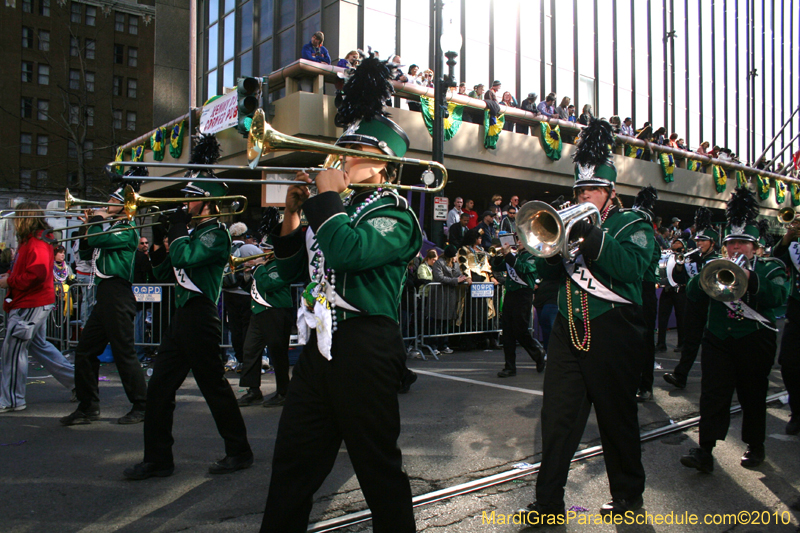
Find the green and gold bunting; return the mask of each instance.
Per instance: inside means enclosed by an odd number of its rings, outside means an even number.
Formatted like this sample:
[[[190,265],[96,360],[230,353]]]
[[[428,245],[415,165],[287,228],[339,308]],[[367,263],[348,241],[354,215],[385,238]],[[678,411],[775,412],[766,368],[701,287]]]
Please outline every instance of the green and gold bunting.
[[[687,170],[694,171],[698,172],[702,170],[702,166],[701,162],[696,160],[691,159],[687,159]]]
[[[672,154],[666,153],[658,153],[658,159],[663,172],[665,182],[669,183],[675,180],[673,175],[675,167],[676,167],[674,157]]]
[[[743,171],[739,170],[735,170],[735,174],[737,185],[737,187],[747,187],[748,183],[747,179]]]
[[[124,148],[121,146],[117,148],[115,157],[115,161],[123,161],[124,159]],[[124,175],[124,168],[121,166],[116,166],[115,168],[115,172],[120,175]]]
[[[549,123],[544,122],[540,122],[540,138],[541,144],[548,158],[554,161],[558,161],[560,159],[562,151],[562,140],[559,126],[551,127]]]
[[[712,165],[712,174],[717,193],[721,193],[726,190],[727,182],[727,173],[724,168],[718,165]]]
[[[770,182],[769,178],[763,177],[760,175],[757,176],[758,184],[758,196],[760,200],[767,200],[769,196]]]
[[[778,204],[782,204],[785,201],[786,197],[787,188],[786,183],[782,180],[778,180],[774,180],[775,190],[775,199]]]
[[[488,108],[485,112],[484,127],[485,132],[484,143],[485,148],[490,149],[496,149],[496,147],[499,135],[503,128],[505,120],[504,113],[498,116],[495,124],[490,125],[490,114]]]
[[[153,157],[155,161],[163,161],[166,148],[166,134],[167,136],[166,128],[160,127],[155,130],[152,135],[150,141],[150,147],[153,153]]]
[[[145,150],[144,144],[136,146],[132,149],[132,161],[137,162],[143,161]]]
[[[452,102],[447,102],[447,109],[448,115],[444,120],[444,142],[453,138],[459,129],[462,122],[463,105]],[[435,108],[434,99],[421,96],[420,101],[422,112],[422,116],[430,135],[433,136],[433,127]]]
[[[800,188],[797,184],[791,183],[791,203],[794,208],[800,206]]]
[[[637,159],[641,159],[644,153],[644,148],[626,144],[625,147],[625,156],[630,157]]]
[[[176,159],[180,158],[182,151],[184,132],[184,125],[185,121],[182,121],[172,126],[169,138],[169,151],[171,156]]]

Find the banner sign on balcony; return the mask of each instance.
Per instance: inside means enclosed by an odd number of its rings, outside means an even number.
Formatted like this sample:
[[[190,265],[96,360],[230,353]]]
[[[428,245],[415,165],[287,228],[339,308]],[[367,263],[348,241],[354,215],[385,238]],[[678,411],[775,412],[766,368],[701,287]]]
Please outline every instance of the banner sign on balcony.
[[[791,185],[791,203],[794,208],[800,206],[800,186],[793,183]]]
[[[660,165],[662,169],[664,181],[669,183],[675,180],[673,175],[675,167],[676,167],[674,157],[671,153],[659,153],[658,158]]]
[[[549,123],[545,122],[540,122],[540,138],[541,144],[548,158],[554,161],[560,160],[562,149],[562,141],[559,126],[551,127]]]
[[[462,115],[464,106],[451,101],[447,103],[447,117],[444,118],[444,141],[448,141],[453,138],[459,129],[462,122]],[[420,101],[422,112],[422,116],[430,135],[433,136],[433,125],[435,109],[434,99],[421,96]]]
[[[505,120],[504,114],[499,115],[495,118],[490,115],[489,109],[484,110],[484,130],[485,134],[484,139],[484,147],[488,149],[496,149],[499,135],[501,131],[503,131]]]
[[[200,132],[204,134],[212,134],[232,127],[236,127],[238,118],[238,96],[237,92],[233,91],[218,98],[204,106],[200,119]]]
[[[767,200],[769,196],[770,186],[770,178],[764,177],[757,175],[758,188],[758,195],[760,200]]]
[[[721,193],[726,190],[727,178],[727,174],[726,170],[722,167],[718,165],[712,165],[712,174],[716,189],[716,193]]]
[[[171,156],[176,159],[180,158],[182,151],[184,134],[185,130],[184,125],[185,121],[182,120],[181,122],[172,126],[169,141],[169,151]]]
[[[786,197],[787,188],[786,184],[783,180],[779,180],[775,180],[775,199],[776,203],[781,204],[785,201]]]

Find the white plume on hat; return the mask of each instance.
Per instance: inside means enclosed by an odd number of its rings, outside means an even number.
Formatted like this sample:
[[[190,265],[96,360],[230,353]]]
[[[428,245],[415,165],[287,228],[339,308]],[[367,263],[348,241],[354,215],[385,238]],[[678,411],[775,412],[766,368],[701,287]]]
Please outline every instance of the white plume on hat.
[[[244,235],[248,229],[245,223],[237,222],[232,225],[229,230],[231,237],[238,237]]]

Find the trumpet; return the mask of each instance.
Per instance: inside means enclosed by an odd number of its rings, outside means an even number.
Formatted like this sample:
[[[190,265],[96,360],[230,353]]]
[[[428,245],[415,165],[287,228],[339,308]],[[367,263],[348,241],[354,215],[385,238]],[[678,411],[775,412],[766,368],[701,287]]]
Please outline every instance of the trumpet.
[[[522,244],[529,252],[535,256],[546,258],[561,253],[563,257],[573,261],[577,257],[582,238],[571,240],[569,236],[572,228],[577,221],[588,218],[595,225],[599,224],[600,214],[596,206],[588,202],[575,205],[568,205],[558,210],[546,203],[539,201],[531,201],[522,206],[517,212],[517,234]]]
[[[784,225],[788,225],[793,223],[796,219],[796,212],[794,208],[790,207],[784,207],[778,211],[777,219],[780,224]]]
[[[675,254],[675,262],[678,264],[683,265],[689,257],[695,254],[700,251],[700,248],[696,248],[688,252],[678,253]]]
[[[748,277],[745,271],[753,269],[749,259],[741,253],[731,258],[720,258],[709,261],[703,268],[699,275],[699,282],[702,289],[710,298],[723,302],[730,302],[738,300],[746,293],[748,285]]]
[[[272,250],[263,253],[245,257],[238,257],[231,255],[229,261],[229,265],[231,272],[235,272],[240,269],[241,266],[248,262],[260,258],[265,257],[267,258],[266,263],[268,263],[274,260],[274,253]]]

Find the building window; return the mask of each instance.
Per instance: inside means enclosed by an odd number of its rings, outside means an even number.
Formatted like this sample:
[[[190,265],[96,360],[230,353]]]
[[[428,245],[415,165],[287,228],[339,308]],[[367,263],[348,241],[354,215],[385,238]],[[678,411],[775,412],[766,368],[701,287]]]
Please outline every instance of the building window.
[[[28,82],[32,82],[33,76],[33,63],[28,61],[21,61],[21,68],[22,74],[21,81],[24,83]]]
[[[85,46],[85,57],[88,59],[95,59],[96,47],[96,41],[92,39],[86,39]]]
[[[21,118],[25,118],[28,119],[32,118],[33,103],[33,99],[29,97],[21,97]]]
[[[138,59],[138,48],[128,47],[128,67],[137,67]]]
[[[68,143],[68,158],[73,159],[77,159],[78,154],[77,151],[76,145],[73,140],[69,140]]]
[[[39,7],[39,14],[42,16],[50,17],[50,0],[40,0]]]
[[[22,30],[22,48],[33,48],[33,28],[23,27]]]
[[[40,64],[38,67],[38,83],[41,85],[49,85],[49,81],[50,69],[49,65],[44,65]]]
[[[123,78],[120,76],[113,76],[113,83],[112,92],[114,96],[121,96],[122,92]]]
[[[125,32],[125,14],[117,12],[115,14],[115,31],[120,32]]]
[[[113,126],[114,129],[122,129],[122,110],[113,110],[112,112]]]
[[[31,170],[21,169],[20,172],[20,180],[19,184],[20,188],[25,189],[30,189],[31,174]]]
[[[127,112],[127,124],[126,129],[129,131],[135,131],[136,129],[136,113],[134,112]]]
[[[73,90],[78,90],[80,87],[80,72],[75,69],[70,69],[69,74],[69,88]]]
[[[25,154],[32,154],[32,134],[26,133],[22,133],[20,139],[20,153]]]
[[[47,185],[48,172],[45,170],[37,170],[36,188],[45,188]]]
[[[39,50],[44,51],[50,51],[50,31],[40,30],[39,33]]]
[[[85,84],[87,92],[94,92],[95,88],[95,72],[85,72]]]
[[[97,8],[94,6],[86,6],[86,18],[85,22],[87,26],[95,26],[96,22]]]
[[[133,35],[137,35],[138,33],[138,29],[139,17],[133,16],[129,16],[129,34]]]
[[[83,146],[84,155],[85,159],[89,160],[93,159],[93,152],[94,148],[93,145],[93,141],[87,140],[88,141],[84,141]]]
[[[70,22],[80,24],[82,21],[82,5],[73,1],[71,4],[71,9]]]
[[[124,50],[124,45],[114,44],[114,58],[113,60],[115,64],[123,64]]]
[[[137,90],[137,81],[138,80],[129,78],[128,80],[127,89],[127,94],[128,98],[136,98]]]
[[[43,156],[47,156],[48,149],[49,139],[47,135],[38,135],[37,140],[37,155]]]
[[[94,106],[87,106],[86,111],[86,122],[87,126],[93,126],[94,124],[95,109]]]
[[[78,57],[79,55],[79,39],[76,37],[70,37],[70,55],[73,57]]]
[[[22,3],[22,9],[24,13],[32,13],[32,0],[23,0]]]
[[[79,105],[70,105],[69,110],[69,120],[70,124],[75,125],[79,123]]]
[[[38,120],[47,121],[49,117],[49,101],[40,99],[37,101],[37,105],[38,111],[37,116]]]

